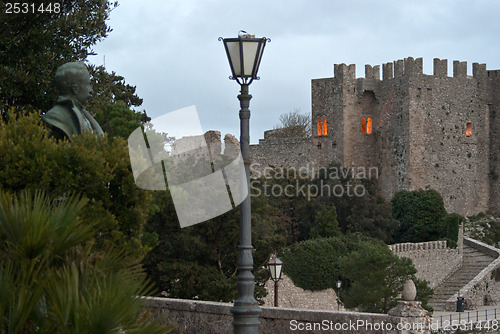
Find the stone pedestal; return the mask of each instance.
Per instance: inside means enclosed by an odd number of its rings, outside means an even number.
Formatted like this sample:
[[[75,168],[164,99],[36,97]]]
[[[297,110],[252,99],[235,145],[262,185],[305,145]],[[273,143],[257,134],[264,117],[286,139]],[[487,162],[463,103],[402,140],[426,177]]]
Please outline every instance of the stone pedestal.
[[[412,301],[400,300],[394,309],[389,310],[388,314],[394,318],[394,323],[399,323],[401,327],[401,331],[398,333],[407,334],[430,334],[430,329],[431,319],[428,314],[426,310],[421,307],[421,302],[417,301]]]

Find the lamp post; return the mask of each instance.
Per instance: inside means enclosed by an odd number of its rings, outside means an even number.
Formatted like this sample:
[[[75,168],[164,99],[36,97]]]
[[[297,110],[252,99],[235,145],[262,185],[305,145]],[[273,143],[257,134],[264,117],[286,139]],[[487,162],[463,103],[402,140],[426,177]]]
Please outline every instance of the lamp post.
[[[249,122],[250,114],[249,105],[251,97],[247,89],[254,79],[259,79],[257,73],[265,45],[268,40],[267,38],[257,38],[241,30],[237,38],[218,38],[223,41],[232,74],[231,79],[236,81],[242,87],[238,98],[240,102],[240,146],[244,165],[247,189],[250,190],[250,158],[249,135]],[[238,274],[237,288],[238,295],[231,310],[233,314],[234,334],[258,334],[259,318],[261,310],[254,296],[255,284],[254,277],[252,273],[253,263],[251,237],[251,200],[249,190],[247,196],[240,206],[240,220]]]
[[[337,296],[338,306],[338,310],[340,310],[340,301],[341,303],[340,296],[340,291],[342,284],[342,282],[339,278],[339,281],[338,279],[336,283],[337,291]]]
[[[278,308],[278,281],[281,279],[283,262],[275,255],[277,254],[273,254],[271,257],[270,261],[268,263],[268,267],[270,271],[271,277],[271,279],[275,282],[274,289],[274,306]]]

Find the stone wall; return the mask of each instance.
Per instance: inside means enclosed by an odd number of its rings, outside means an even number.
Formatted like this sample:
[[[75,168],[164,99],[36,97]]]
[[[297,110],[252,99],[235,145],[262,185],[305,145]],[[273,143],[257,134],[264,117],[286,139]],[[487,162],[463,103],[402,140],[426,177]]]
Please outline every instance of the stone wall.
[[[261,171],[266,167],[270,166],[281,167],[293,167],[297,169],[303,167],[316,161],[315,156],[317,148],[312,146],[311,138],[303,137],[272,137],[272,131],[266,131],[264,139],[260,139],[258,145],[250,145],[250,152],[252,165],[251,168],[252,171]]]
[[[315,79],[311,81],[312,119],[312,126],[313,130],[312,145],[318,149],[318,163],[326,167],[331,160],[336,160],[343,163],[344,159],[344,119],[342,114],[334,111],[343,104],[339,88],[335,88],[337,84],[332,77],[331,78]],[[327,119],[328,134],[325,136],[318,136],[317,123],[318,119],[322,120]]]
[[[456,304],[457,297],[460,296],[464,297],[473,307],[477,307],[489,304],[489,303],[496,304],[500,302],[500,250],[477,240],[469,238],[464,238],[464,242],[469,246],[478,250],[496,259],[479,273],[474,279],[465,286],[456,294],[449,298],[446,304],[446,309],[453,310]]]
[[[491,102],[488,106],[490,117],[491,130],[490,135],[490,163],[489,176],[491,181],[490,196],[490,213],[500,216],[500,155],[500,92],[500,70],[495,71],[487,71],[491,81],[490,91],[490,95],[492,98]]]
[[[488,210],[489,200],[489,182],[488,178],[490,125],[487,109],[486,88],[484,78],[487,68],[474,63],[474,76],[467,76],[466,63],[455,61],[453,77],[415,74],[409,78],[410,114],[411,141],[410,145],[411,157],[409,162],[411,182],[409,190],[433,188],[442,194],[447,210],[467,216]],[[471,136],[466,135],[467,122],[471,124],[472,132]]]
[[[401,333],[420,333],[425,334],[429,333],[429,329],[419,330],[398,330],[398,324],[406,324],[419,323],[422,327],[430,325],[430,319],[417,302],[409,302],[415,303],[416,307],[412,307],[408,302],[401,302],[406,303],[403,317],[397,312],[392,315],[369,313],[320,311],[316,310],[292,309],[263,307],[259,319],[261,323],[258,331],[263,334],[281,334],[293,332],[316,333],[332,332],[341,333],[392,334]],[[163,319],[165,323],[174,324],[178,327],[171,333],[176,334],[216,334],[233,333],[232,318],[230,311],[232,304],[189,300],[162,298],[144,298],[146,309]],[[415,308],[416,312],[412,312],[412,308]]]
[[[342,306],[337,304],[337,295],[333,289],[329,289],[318,291],[308,291],[295,286],[289,277],[284,274],[278,284],[278,305],[282,308],[296,308],[314,310],[343,310]],[[266,290],[268,293],[266,297],[264,297],[264,306],[274,306],[274,281],[268,280],[265,286]]]
[[[431,288],[435,288],[454,272],[462,266],[463,254],[461,245],[454,249],[447,247],[447,241],[431,241],[433,242],[411,243],[402,243],[388,246],[397,256],[402,257],[410,258],[417,270],[416,277],[420,279],[424,279],[428,281]]]

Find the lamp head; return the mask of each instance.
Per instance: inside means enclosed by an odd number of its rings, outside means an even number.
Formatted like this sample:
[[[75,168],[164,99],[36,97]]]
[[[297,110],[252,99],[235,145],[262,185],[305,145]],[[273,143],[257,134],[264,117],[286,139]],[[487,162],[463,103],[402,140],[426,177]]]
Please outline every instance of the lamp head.
[[[236,80],[240,85],[245,84],[250,84],[254,79],[258,81],[259,77],[257,75],[265,45],[270,39],[264,37],[262,38],[255,38],[255,35],[247,33],[246,31],[241,30],[238,34],[238,38],[223,38],[221,37],[218,39],[223,41],[227,56],[229,61],[232,75],[229,79]]]
[[[270,259],[268,263],[268,268],[269,268],[272,280],[276,282],[280,280],[281,279],[283,263],[276,255],[277,254],[273,254]]]

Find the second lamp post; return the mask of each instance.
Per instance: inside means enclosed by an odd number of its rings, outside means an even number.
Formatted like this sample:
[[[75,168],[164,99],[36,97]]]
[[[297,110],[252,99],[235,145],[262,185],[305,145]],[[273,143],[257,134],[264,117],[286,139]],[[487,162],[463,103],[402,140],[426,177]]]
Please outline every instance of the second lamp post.
[[[278,283],[281,278],[282,272],[283,262],[275,255],[277,254],[273,254],[271,257],[270,261],[268,263],[268,267],[270,271],[271,277],[275,284],[274,287],[274,306],[278,308]]]

